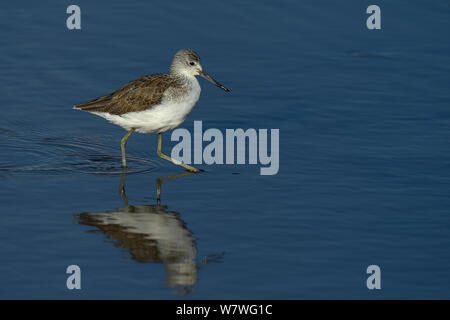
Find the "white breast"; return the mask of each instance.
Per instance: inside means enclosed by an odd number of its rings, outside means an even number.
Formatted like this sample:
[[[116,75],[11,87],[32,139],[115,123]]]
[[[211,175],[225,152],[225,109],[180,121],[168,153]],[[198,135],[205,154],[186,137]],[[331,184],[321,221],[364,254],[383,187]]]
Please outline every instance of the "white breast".
[[[135,112],[131,112],[121,115],[113,115],[103,112],[93,112],[93,113],[102,117],[113,123],[122,127],[128,130],[135,128],[137,132],[145,133],[162,132],[176,128],[178,126],[184,121],[195,105],[199,98],[201,90],[198,80],[194,77],[189,77],[190,87],[186,95],[173,97],[169,94],[165,94],[160,104],[144,111]]]

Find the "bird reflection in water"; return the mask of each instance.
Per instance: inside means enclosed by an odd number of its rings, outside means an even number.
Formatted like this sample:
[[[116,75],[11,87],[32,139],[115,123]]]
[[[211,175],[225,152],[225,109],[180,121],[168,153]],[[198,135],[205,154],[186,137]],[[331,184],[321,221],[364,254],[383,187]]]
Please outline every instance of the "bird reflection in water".
[[[167,206],[160,204],[161,185],[163,181],[179,178],[192,174],[188,171],[179,174],[156,179],[157,191],[157,203],[153,205],[129,205],[125,190],[125,184],[126,168],[122,173],[120,190],[125,206],[111,211],[76,214],[80,224],[96,227],[114,241],[115,246],[123,249],[131,254],[132,259],[142,263],[163,263],[166,269],[168,286],[174,288],[176,294],[187,294],[192,291],[192,286],[196,285],[198,267],[196,261],[197,250],[196,241],[192,236],[192,232],[187,228],[185,223],[180,219],[177,213],[167,210]]]

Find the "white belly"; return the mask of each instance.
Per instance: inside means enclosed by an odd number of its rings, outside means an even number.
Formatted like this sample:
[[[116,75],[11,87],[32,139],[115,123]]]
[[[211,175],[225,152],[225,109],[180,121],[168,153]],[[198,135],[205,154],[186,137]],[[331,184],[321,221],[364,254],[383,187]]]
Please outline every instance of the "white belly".
[[[103,112],[91,112],[102,117],[113,123],[122,127],[127,130],[134,128],[137,132],[144,133],[164,132],[175,128],[183,122],[194,107],[199,98],[201,89],[197,80],[194,76],[191,85],[191,89],[188,94],[182,97],[182,99],[171,99],[168,97],[164,97],[159,105],[154,106],[147,110],[135,112],[131,112],[121,115],[114,115]]]

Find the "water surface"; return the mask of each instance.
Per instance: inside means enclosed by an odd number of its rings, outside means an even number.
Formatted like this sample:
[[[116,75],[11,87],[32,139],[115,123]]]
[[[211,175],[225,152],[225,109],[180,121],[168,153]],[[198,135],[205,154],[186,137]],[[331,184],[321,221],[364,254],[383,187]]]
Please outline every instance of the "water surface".
[[[0,298],[202,299],[399,298],[449,298],[450,238],[450,90],[450,46],[448,38],[450,8],[447,1],[377,1],[382,11],[382,30],[370,31],[365,27],[367,1],[258,1],[258,5],[239,2],[120,2],[78,0],[82,13],[82,31],[68,31],[65,25],[67,1],[24,1],[4,3],[0,12],[0,173],[1,231]],[[167,71],[172,55],[180,48],[192,48],[199,52],[206,71],[233,91],[228,94],[201,79],[202,97],[182,127],[193,133],[193,120],[203,120],[203,128],[280,128],[280,171],[274,176],[259,176],[259,165],[199,165],[207,172],[164,180],[183,171],[156,156],[157,136],[135,134],[128,141],[129,171],[122,175],[119,142],[125,131],[96,116],[73,110],[71,106],[110,92],[129,81],[146,74]],[[382,269],[382,290],[370,292],[366,287],[366,268],[373,263]],[[65,269],[74,263],[82,269],[82,290],[67,291]],[[163,148],[167,154],[175,143],[165,133]],[[161,200],[157,199],[158,179],[162,179]]]

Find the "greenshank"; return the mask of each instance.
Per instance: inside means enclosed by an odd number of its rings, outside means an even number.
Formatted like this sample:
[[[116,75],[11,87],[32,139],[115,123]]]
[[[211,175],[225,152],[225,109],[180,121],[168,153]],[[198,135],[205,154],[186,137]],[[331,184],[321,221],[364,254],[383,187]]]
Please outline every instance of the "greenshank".
[[[227,92],[230,91],[203,71],[199,55],[193,50],[187,49],[178,51],[174,57],[170,67],[170,74],[154,74],[133,80],[114,92],[75,106],[74,108],[100,116],[113,123],[120,126],[128,131],[121,141],[122,161],[122,167],[127,167],[126,160],[125,147],[128,139],[134,131],[142,133],[158,133],[158,143],[157,154],[162,158],[183,167],[192,172],[200,172],[200,170],[171,158],[162,152],[162,133],[175,128],[184,121],[199,99],[201,89],[196,76],[200,76]]]

